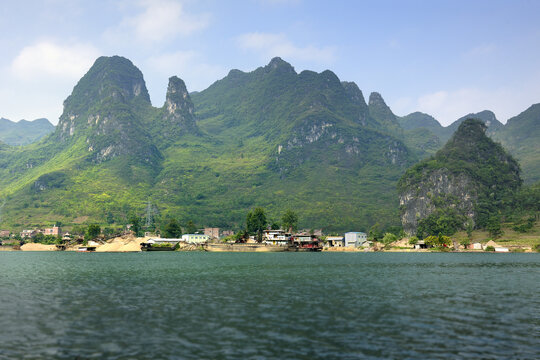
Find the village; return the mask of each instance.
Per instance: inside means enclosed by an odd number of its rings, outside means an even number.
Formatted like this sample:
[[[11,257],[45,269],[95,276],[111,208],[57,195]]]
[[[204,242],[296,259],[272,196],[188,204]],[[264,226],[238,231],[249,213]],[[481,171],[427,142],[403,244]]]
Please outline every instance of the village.
[[[280,229],[265,229],[259,234],[249,235],[213,227],[206,227],[198,230],[193,233],[183,234],[177,238],[161,237],[161,233],[145,232],[139,237],[133,230],[130,223],[121,231],[106,235],[98,227],[90,237],[71,234],[68,230],[63,232],[61,227],[57,226],[41,229],[25,229],[15,234],[7,230],[0,230],[0,251],[66,251],[89,252],[128,252],[151,251],[206,251],[273,252],[287,251],[304,252],[317,252],[321,251],[340,252],[372,252],[376,251],[405,252],[455,251],[464,252],[526,252],[533,251],[532,247],[501,246],[494,241],[459,243],[443,238],[431,237],[420,241],[415,237],[392,237],[388,240],[384,238],[374,242],[365,232],[347,232],[342,235],[324,235],[322,230],[302,230],[294,232]]]

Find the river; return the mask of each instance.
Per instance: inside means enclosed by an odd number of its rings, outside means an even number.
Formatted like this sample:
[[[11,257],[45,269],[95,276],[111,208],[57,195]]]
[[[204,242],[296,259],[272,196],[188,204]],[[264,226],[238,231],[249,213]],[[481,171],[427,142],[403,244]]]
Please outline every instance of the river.
[[[540,254],[402,253],[214,253],[192,252],[95,253],[53,252],[1,252],[0,257],[0,359],[161,359],[453,359],[457,358],[522,359],[540,359]]]

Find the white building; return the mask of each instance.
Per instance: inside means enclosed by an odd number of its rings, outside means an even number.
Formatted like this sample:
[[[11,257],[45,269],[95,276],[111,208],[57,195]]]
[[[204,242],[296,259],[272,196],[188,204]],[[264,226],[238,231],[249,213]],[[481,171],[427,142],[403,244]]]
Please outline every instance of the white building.
[[[185,234],[183,235],[182,236],[182,241],[184,241],[188,243],[198,243],[196,244],[204,243],[208,242],[209,238],[209,236],[208,235],[200,234]]]
[[[346,234],[345,232],[345,237],[344,246],[349,247],[358,247],[363,246],[367,244],[367,237],[366,233],[360,232],[347,232]]]
[[[327,236],[326,239],[326,241],[329,247],[344,247],[344,241],[345,241],[343,236]]]
[[[285,231],[281,230],[264,230],[263,235],[263,243],[271,245],[277,245],[286,246],[290,244],[290,234],[286,234]]]

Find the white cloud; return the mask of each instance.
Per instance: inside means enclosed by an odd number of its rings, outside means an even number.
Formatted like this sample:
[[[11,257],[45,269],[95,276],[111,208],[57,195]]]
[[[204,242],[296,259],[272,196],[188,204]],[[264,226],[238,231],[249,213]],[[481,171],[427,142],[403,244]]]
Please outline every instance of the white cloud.
[[[15,121],[22,119],[29,120],[44,117],[48,118],[52,123],[56,123],[62,111],[62,104],[64,100],[70,93],[76,83],[88,70],[99,55],[98,49],[91,45],[79,43],[64,44],[55,41],[43,40],[27,46],[23,47],[5,67],[0,68],[0,76],[2,83],[0,90],[0,115]]]
[[[238,44],[241,49],[255,52],[259,54],[265,59],[278,56],[295,61],[299,61],[326,64],[334,62],[336,49],[332,47],[317,47],[312,45],[304,46],[298,46],[288,39],[285,34],[263,33],[255,32],[243,34],[237,38]]]
[[[142,11],[136,15],[125,17],[118,26],[107,30],[105,36],[113,41],[123,41],[130,40],[134,37],[138,40],[148,44],[157,43],[169,40],[179,36],[187,36],[208,26],[210,18],[209,14],[190,14],[186,12],[182,3],[178,1],[168,0],[141,0],[136,4]]]
[[[519,86],[508,86],[495,89],[467,88],[463,88],[451,90],[442,90],[422,95],[414,100],[405,98],[397,99],[393,104],[398,112],[404,115],[414,111],[420,111],[432,115],[445,126],[450,124],[459,118],[470,113],[476,113],[485,110],[490,110],[494,112],[498,120],[504,123],[510,118],[519,114],[533,104],[540,102],[540,86],[538,82],[540,76],[538,76],[529,83],[524,83]]]
[[[50,41],[42,41],[30,46],[24,47],[11,63],[11,72],[16,77],[25,80],[38,80],[50,77],[57,79],[78,79],[88,70],[99,54],[99,52],[95,47],[85,44],[60,45]]]

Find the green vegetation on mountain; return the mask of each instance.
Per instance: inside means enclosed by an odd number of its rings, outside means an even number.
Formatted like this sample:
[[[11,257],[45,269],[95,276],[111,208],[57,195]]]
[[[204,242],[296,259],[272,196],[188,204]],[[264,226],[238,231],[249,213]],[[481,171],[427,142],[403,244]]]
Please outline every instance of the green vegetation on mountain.
[[[395,183],[405,168],[416,160],[402,142],[370,115],[362,94],[354,83],[343,83],[330,71],[296,73],[291,65],[278,58],[250,73],[234,70],[204,91],[190,95],[181,79],[174,77],[170,79],[165,104],[160,109],[151,106],[142,74],[129,60],[118,57],[101,57],[78,83],[64,105],[64,111],[55,132],[42,141],[21,149],[1,148],[0,197],[5,200],[2,223],[9,227],[35,226],[57,221],[67,224],[86,223],[127,223],[143,215],[148,201],[156,207],[154,222],[165,227],[167,219],[176,218],[185,226],[191,219],[202,226],[244,228],[246,210],[258,206],[266,208],[270,219],[279,219],[284,209],[290,209],[299,215],[301,227],[341,230],[364,230],[377,220],[386,226],[399,223]]]
[[[395,116],[379,94],[371,93],[368,105],[356,83],[340,81],[332,71],[297,73],[291,65],[278,58],[251,72],[234,70],[202,92],[190,94],[182,80],[174,76],[169,79],[165,103],[159,109],[151,105],[142,73],[127,59],[116,56],[99,58],[64,103],[64,111],[54,132],[37,142],[23,147],[14,147],[0,143],[0,226],[12,229],[40,226],[60,222],[67,226],[94,223],[114,227],[133,222],[139,234],[149,221],[148,229],[165,228],[173,218],[185,229],[196,230],[194,224],[244,230],[248,209],[264,206],[270,224],[276,225],[286,208],[298,215],[298,228],[323,228],[327,231],[366,230],[377,223],[381,237],[399,224],[397,182],[405,170],[417,160],[435,154],[442,144],[435,120],[421,114],[400,118]],[[506,201],[505,189],[512,193],[517,189],[511,176],[499,176],[494,184],[484,175],[503,171],[495,155],[505,159],[499,146],[478,138],[480,150],[467,148],[469,135],[462,139],[458,136],[436,155],[416,167],[419,178],[427,174],[431,181],[441,176],[447,180],[455,176],[463,188],[474,189],[467,194],[478,203],[445,210],[431,217],[441,229],[456,227],[456,213],[475,211],[476,226],[484,226],[481,213],[492,214],[493,209]],[[536,112],[520,114],[510,123],[507,141],[522,141],[520,126],[534,126]],[[459,192],[436,195],[432,203],[454,201]],[[516,217],[516,227],[529,225]],[[148,221],[140,222],[146,213],[152,214]],[[508,160],[508,167],[512,169],[516,162]],[[521,155],[531,154],[525,147]],[[481,166],[471,165],[482,159]]]
[[[522,194],[527,191],[530,196],[536,192],[534,188],[521,189],[520,167],[516,160],[504,150],[500,144],[494,142],[485,135],[486,126],[481,120],[467,119],[461,123],[457,131],[443,148],[434,156],[415,165],[407,171],[397,184],[400,195],[403,227],[410,233],[416,233],[420,236],[443,234],[450,235],[473,224],[477,229],[491,229],[494,234],[500,225],[501,217],[507,217],[527,211],[536,212],[537,205],[529,203]]]
[[[34,120],[33,121],[21,120],[16,123],[4,118],[0,118],[0,141],[10,145],[26,145],[37,141],[54,131],[54,126],[48,120],[43,118]]]

